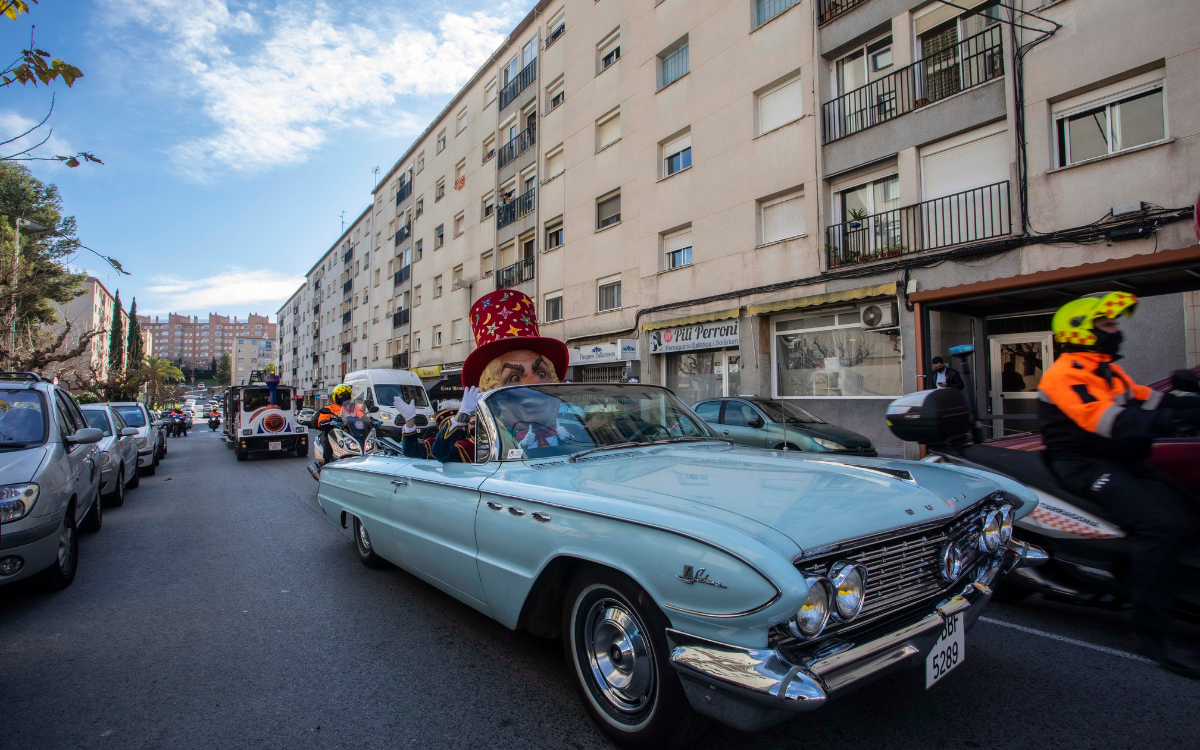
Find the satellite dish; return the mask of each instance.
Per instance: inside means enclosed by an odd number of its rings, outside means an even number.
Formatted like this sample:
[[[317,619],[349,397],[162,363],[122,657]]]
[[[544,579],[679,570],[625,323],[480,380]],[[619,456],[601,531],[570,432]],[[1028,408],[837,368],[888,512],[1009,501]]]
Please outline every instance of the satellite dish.
[[[862,308],[862,321],[866,327],[876,327],[882,322],[884,315],[883,311],[879,305],[870,305]]]

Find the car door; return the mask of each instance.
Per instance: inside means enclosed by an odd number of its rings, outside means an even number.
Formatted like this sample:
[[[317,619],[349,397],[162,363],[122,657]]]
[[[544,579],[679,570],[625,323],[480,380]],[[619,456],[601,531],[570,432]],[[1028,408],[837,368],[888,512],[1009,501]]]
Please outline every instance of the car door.
[[[739,445],[758,448],[769,447],[769,433],[764,427],[763,420],[749,403],[739,400],[727,400],[723,409],[722,430]]]
[[[114,426],[114,433],[117,437],[118,454],[125,466],[127,478],[132,477],[131,472],[137,471],[137,450],[134,437],[122,437],[120,432],[129,426],[115,409],[108,409],[110,418]]]
[[[481,610],[487,609],[478,569],[475,524],[481,495],[479,487],[498,467],[498,463],[443,463],[436,460],[414,459],[405,466],[399,479],[408,483],[398,486],[393,494],[393,519],[399,553],[406,564],[432,578]]]
[[[92,486],[96,478],[96,463],[92,455],[94,445],[75,444],[69,445],[66,438],[87,425],[81,414],[77,418],[68,402],[60,392],[55,390],[53,395],[56,420],[59,426],[60,435],[70,468],[71,480],[71,492],[77,497],[76,510],[76,521],[81,520],[93,498]]]
[[[720,421],[720,413],[722,401],[718,400],[712,400],[699,403],[694,406],[693,410],[700,418],[711,426],[715,430],[721,432]]]

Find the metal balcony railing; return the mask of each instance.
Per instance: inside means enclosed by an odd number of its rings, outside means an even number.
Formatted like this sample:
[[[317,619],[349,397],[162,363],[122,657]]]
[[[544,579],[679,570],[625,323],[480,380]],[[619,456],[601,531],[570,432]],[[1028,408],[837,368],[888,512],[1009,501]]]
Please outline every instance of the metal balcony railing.
[[[312,363],[315,364],[319,364],[320,359],[320,355],[318,354],[313,354],[312,357]]]
[[[394,273],[394,286],[398,286],[408,280],[411,275],[411,265],[405,265]]]
[[[318,315],[320,311],[320,305],[319,303],[313,306],[313,313],[314,315]]]
[[[537,67],[537,59],[535,58],[500,91],[499,98],[499,106],[501,110],[510,103],[529,85],[536,79]]]
[[[397,328],[409,324],[410,314],[410,309],[402,309],[400,310],[396,310],[393,314],[393,328]]]
[[[536,122],[516,135],[499,150],[498,168],[502,168],[535,144],[536,138]]]
[[[352,245],[343,256],[343,262],[344,264],[348,263],[353,258],[354,252],[354,248]]]
[[[496,290],[515,287],[519,284],[534,280],[535,260],[532,256],[521,260],[509,266],[500,269],[495,273]]]
[[[822,124],[823,140],[826,144],[911,112],[929,104],[999,77],[1004,71],[1001,27],[997,25],[826,103],[822,106]]]
[[[411,223],[406,223],[399,229],[395,235],[394,243],[395,247],[399,245],[411,235]]]
[[[392,365],[393,369],[407,369],[409,366],[409,356],[408,352],[392,355]]]
[[[549,49],[563,34],[565,31],[565,22],[562,22],[546,36],[545,49]]]
[[[353,285],[353,279],[349,279],[344,283],[343,288],[343,294],[348,293],[352,289]]]
[[[340,354],[347,354],[351,352],[352,345],[351,342],[345,342],[340,345]]]
[[[535,196],[536,188],[532,188],[508,203],[498,207],[496,212],[497,220],[497,229],[502,228],[531,213],[535,207]]]
[[[403,201],[405,199],[412,194],[413,188],[413,184],[411,179],[400,186],[400,188],[397,192],[396,199],[396,205],[400,205]]]
[[[314,291],[321,289],[322,279],[317,279],[314,283]]]
[[[828,228],[826,248],[829,269],[890,258],[1003,236],[1011,233],[1009,181],[1002,182],[837,224]]]
[[[344,325],[350,322],[352,318],[352,311],[348,311],[343,314],[342,319],[343,325]]]
[[[818,5],[818,13],[819,25],[823,25],[844,13],[866,2],[866,0],[819,0]]]

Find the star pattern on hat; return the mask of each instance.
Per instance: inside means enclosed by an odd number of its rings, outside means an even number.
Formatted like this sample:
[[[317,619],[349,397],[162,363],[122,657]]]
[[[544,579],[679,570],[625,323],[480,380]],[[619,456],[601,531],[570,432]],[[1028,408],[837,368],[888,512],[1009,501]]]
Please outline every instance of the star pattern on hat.
[[[514,326],[510,326],[507,332],[505,332],[513,336],[519,336],[522,332]]]

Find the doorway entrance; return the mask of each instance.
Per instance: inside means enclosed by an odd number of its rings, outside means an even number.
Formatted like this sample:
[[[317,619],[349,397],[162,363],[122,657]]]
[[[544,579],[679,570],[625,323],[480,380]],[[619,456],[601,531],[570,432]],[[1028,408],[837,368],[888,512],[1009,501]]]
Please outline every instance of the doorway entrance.
[[[1037,415],[1038,385],[1046,367],[1053,362],[1052,344],[1053,334],[1048,332],[994,335],[989,337],[990,353],[990,388],[993,414],[1012,415]],[[1033,419],[993,420],[993,436],[998,437],[1008,434],[1036,429],[1037,423]]]

